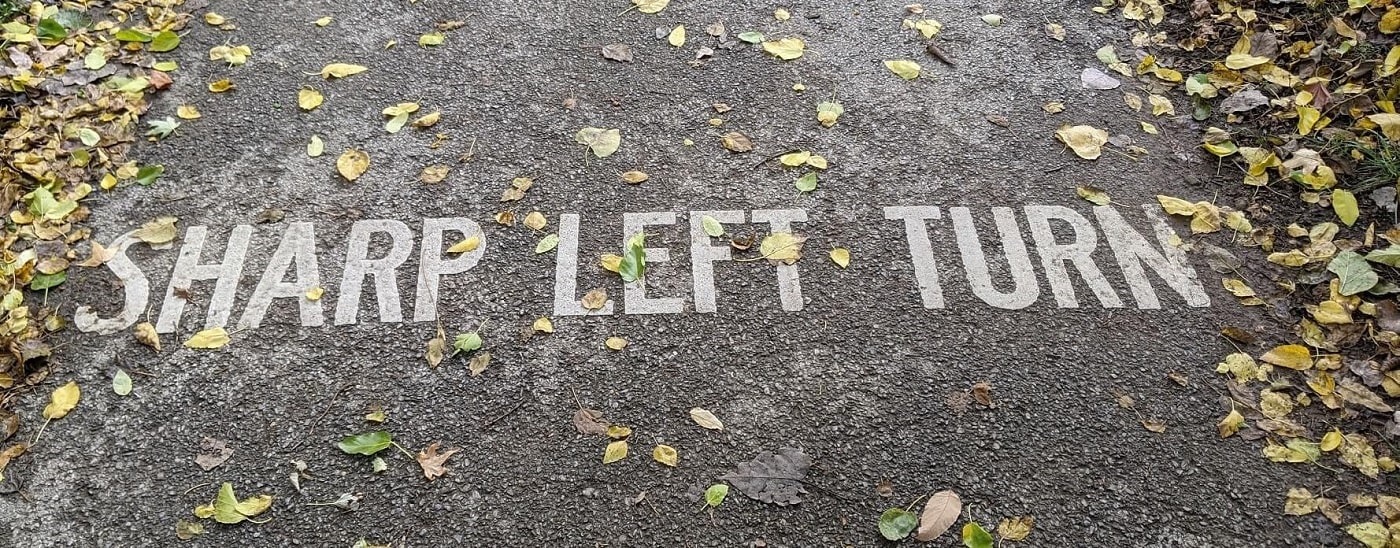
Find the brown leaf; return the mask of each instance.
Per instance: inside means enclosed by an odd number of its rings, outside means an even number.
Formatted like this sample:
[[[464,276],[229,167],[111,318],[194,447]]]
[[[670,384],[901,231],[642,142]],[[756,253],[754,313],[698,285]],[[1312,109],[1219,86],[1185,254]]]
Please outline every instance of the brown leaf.
[[[601,54],[604,58],[620,62],[633,62],[633,57],[632,50],[629,45],[623,44],[610,44],[601,47]]]
[[[601,411],[583,408],[574,413],[572,421],[575,428],[581,433],[595,435],[606,435],[608,430],[608,424],[603,418]]]
[[[431,481],[445,474],[447,470],[445,467],[445,463],[451,456],[460,451],[460,449],[450,449],[442,453],[438,453],[439,447],[439,442],[435,441],[417,455],[417,460],[420,465],[426,478]]]
[[[989,408],[993,408],[997,407],[991,396],[992,385],[989,382],[983,381],[974,384],[971,389],[971,393],[975,401],[981,405]]]
[[[11,460],[20,456],[26,452],[29,447],[29,443],[25,442],[19,442],[11,446],[0,452],[0,473],[2,473],[8,465]]]
[[[581,301],[582,306],[586,309],[591,310],[597,310],[603,308],[607,300],[607,292],[603,289],[599,288],[591,290],[585,294]]]
[[[153,325],[148,322],[141,322],[135,326],[133,335],[136,340],[141,343],[151,347],[158,352],[161,351],[161,345],[159,337]]]
[[[194,460],[204,471],[209,471],[227,461],[234,452],[234,449],[227,447],[226,441],[206,436],[201,441],[201,450]]]
[[[469,368],[471,376],[478,376],[485,371],[491,360],[491,353],[488,351],[481,351],[473,356],[469,362]]]
[[[954,524],[961,514],[962,506],[960,498],[956,493],[950,490],[945,490],[933,494],[925,504],[920,516],[918,529],[915,534],[915,539],[924,542],[931,541],[946,532]]]
[[[894,489],[893,483],[887,479],[883,479],[876,485],[875,490],[877,494],[882,497],[888,497],[893,495]]]
[[[751,151],[753,146],[749,138],[745,135],[739,132],[731,132],[724,134],[721,138],[722,146],[733,153],[742,153]]]
[[[447,346],[445,335],[440,325],[435,337],[428,342],[425,358],[431,367],[436,367],[445,359]]]

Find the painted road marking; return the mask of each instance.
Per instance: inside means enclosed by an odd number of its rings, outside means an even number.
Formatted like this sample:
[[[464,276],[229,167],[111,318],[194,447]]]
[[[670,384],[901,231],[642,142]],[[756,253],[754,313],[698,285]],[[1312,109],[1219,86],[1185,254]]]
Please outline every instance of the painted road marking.
[[[882,207],[884,219],[903,223],[915,285],[925,309],[944,309],[943,278],[950,264],[940,264],[934,244],[953,240],[963,274],[948,281],[965,283],[976,298],[992,308],[1018,310],[1042,301],[1039,270],[1048,284],[1056,308],[1075,309],[1083,304],[1072,277],[1077,275],[1102,308],[1123,308],[1124,302],[1093,255],[1105,241],[1138,310],[1161,309],[1161,301],[1148,275],[1149,271],[1192,308],[1209,306],[1210,300],[1167,223],[1151,204],[1143,207],[1157,245],[1133,228],[1113,206],[1095,206],[1088,215],[1064,206],[993,207],[985,210],[924,205]],[[441,279],[469,272],[485,259],[485,233],[478,223],[465,217],[423,218],[418,245],[413,230],[403,221],[383,219],[359,220],[350,227],[334,316],[335,326],[360,323],[361,299],[369,278],[379,322],[404,322],[398,273],[417,247],[420,251],[414,292],[412,323],[437,320]],[[691,295],[649,295],[644,279],[623,285],[621,310],[625,314],[685,314],[687,299],[695,313],[717,312],[714,264],[734,260],[730,247],[704,233],[701,218],[711,216],[728,226],[766,223],[769,232],[803,232],[797,225],[809,222],[804,209],[688,211]],[[205,328],[224,327],[231,316],[253,230],[249,224],[233,227],[220,262],[204,262],[209,227],[198,225],[187,228],[162,301],[156,331],[174,333],[182,318],[192,282],[213,281],[215,285],[207,307]],[[322,284],[314,225],[309,222],[290,222],[244,307],[238,329],[258,328],[275,299],[296,299],[300,325],[310,328],[324,325],[323,304],[305,298],[306,291]],[[126,252],[137,240],[128,232],[111,245],[114,255],[106,264],[124,287],[124,309],[111,318],[101,318],[87,306],[79,306],[74,321],[81,331],[111,334],[131,327],[149,303],[150,280]],[[554,316],[609,316],[617,309],[611,299],[599,310],[585,310],[579,300],[580,214],[560,214],[553,303]],[[782,311],[793,312],[804,309],[799,263],[771,265]],[[677,212],[623,212],[621,242],[650,227],[677,225]],[[475,236],[484,242],[473,251],[447,258],[443,251],[449,232],[456,241]],[[672,261],[671,248],[647,247],[648,264],[663,264]],[[1029,246],[1022,233],[1023,220],[1030,236]]]

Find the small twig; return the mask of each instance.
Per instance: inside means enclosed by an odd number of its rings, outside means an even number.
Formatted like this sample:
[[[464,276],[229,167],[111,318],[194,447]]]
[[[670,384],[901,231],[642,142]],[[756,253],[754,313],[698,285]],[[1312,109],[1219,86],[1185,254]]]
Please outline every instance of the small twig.
[[[752,166],[751,169],[756,169],[769,162],[784,155],[796,152],[801,152],[797,149],[790,149],[785,151],[772,155],[764,159],[758,163]]]
[[[483,424],[480,428],[481,430],[485,430],[506,417],[512,414],[521,408],[527,400],[527,399],[523,397],[524,390],[522,388],[522,397],[517,403],[505,412],[491,420]]]
[[[309,426],[305,437],[295,445],[286,450],[291,451],[297,449],[309,439],[309,436],[314,433],[316,427],[328,414],[334,404],[344,392],[354,386],[354,383],[346,383],[337,391],[327,403],[323,411]]]
[[[211,482],[209,483],[205,483],[196,485],[186,490],[182,495],[187,495],[197,489],[208,486],[215,485]]]

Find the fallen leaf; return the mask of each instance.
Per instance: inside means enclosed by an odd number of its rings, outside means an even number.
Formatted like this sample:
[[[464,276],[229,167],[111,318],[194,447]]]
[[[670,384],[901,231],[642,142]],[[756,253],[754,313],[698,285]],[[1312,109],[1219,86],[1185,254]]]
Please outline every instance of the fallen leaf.
[[[801,503],[800,495],[807,492],[802,482],[813,461],[799,448],[783,447],[776,452],[762,451],[753,460],[739,464],[735,470],[720,477],[720,479],[728,482],[752,499],[781,506]]]
[[[354,454],[368,456],[373,455],[391,446],[393,442],[390,434],[384,431],[374,431],[348,436],[336,444],[339,449],[348,454]]]
[[[603,415],[600,411],[589,409],[579,409],[573,416],[572,421],[573,425],[580,433],[594,435],[606,435],[609,425],[602,419]]]
[[[159,336],[155,329],[154,325],[148,322],[141,322],[134,327],[133,336],[137,341],[154,349],[158,352],[161,350],[161,346]]]
[[[805,48],[805,43],[799,38],[792,37],[774,41],[765,41],[761,43],[764,51],[783,60],[791,60],[799,58],[803,55]]]
[[[541,333],[554,333],[554,327],[549,317],[539,317],[532,324],[533,331]]]
[[[336,162],[337,172],[348,181],[353,182],[366,172],[369,166],[370,159],[367,153],[363,151],[355,149],[348,149],[340,155]]]
[[[898,60],[886,60],[883,62],[886,68],[903,79],[910,80],[918,78],[921,71],[921,67],[916,61],[900,59]]]
[[[638,12],[646,14],[652,14],[657,13],[664,9],[669,4],[670,0],[631,0]]]
[[[1016,542],[1021,541],[1028,537],[1034,525],[1034,517],[1030,516],[1022,516],[1003,519],[997,526],[997,532],[998,536],[1005,540]]]
[[[340,63],[333,63],[325,66],[319,73],[324,79],[342,78],[363,72],[369,69],[360,65]]]
[[[607,300],[607,292],[600,288],[591,290],[584,295],[580,302],[585,309],[592,310],[597,310],[603,308]]]
[[[769,234],[760,242],[760,253],[762,257],[776,263],[792,264],[801,258],[802,245],[806,238],[783,232]]]
[[[232,455],[235,451],[231,448],[227,447],[227,442],[213,437],[206,436],[202,438],[200,445],[200,452],[195,456],[194,460],[197,465],[206,472],[225,463]]]
[[[635,170],[623,173],[620,177],[626,184],[639,184],[648,180],[649,176],[647,173]]]
[[[534,250],[536,254],[540,254],[548,252],[554,249],[558,246],[560,239],[559,235],[556,233],[552,233],[543,237],[537,244]]]
[[[712,485],[705,490],[704,497],[707,506],[711,508],[715,508],[719,506],[727,496],[729,490],[729,486],[721,483]]]
[[[659,445],[654,448],[652,455],[654,460],[664,465],[675,468],[678,464],[678,453],[675,448],[667,445]]]
[[[964,545],[968,548],[993,548],[994,538],[978,524],[974,522],[969,522],[964,525],[961,532],[961,538]]]
[[[829,253],[830,259],[836,264],[843,269],[848,267],[850,263],[850,253],[848,249],[844,248],[834,248]]]
[[[1076,192],[1077,196],[1093,204],[1101,206],[1105,206],[1111,203],[1111,199],[1105,191],[1099,188],[1085,185],[1081,185],[1076,188]]]
[[[621,143],[620,130],[616,129],[606,129],[591,127],[585,127],[577,132],[575,136],[576,142],[587,146],[597,158],[603,158],[611,155],[619,149]]]
[[[185,342],[184,346],[197,349],[217,349],[222,347],[229,343],[231,339],[223,327],[216,327],[207,329],[198,332]]]
[[[839,103],[832,101],[827,101],[817,104],[817,119],[822,126],[828,128],[833,127],[844,112],[843,106]]]
[[[454,254],[467,253],[474,251],[479,248],[481,241],[480,237],[475,235],[464,239],[461,241],[449,247],[445,252]]]
[[[125,371],[119,368],[113,377],[112,384],[112,388],[114,393],[120,396],[126,396],[130,394],[133,388],[131,377]]]
[[[313,135],[308,143],[306,151],[308,157],[314,158],[322,155],[324,151],[324,144],[321,138],[317,135]]]
[[[686,31],[684,25],[678,25],[667,35],[667,42],[674,47],[682,47],[686,40]]]
[[[622,62],[633,62],[634,59],[631,47],[625,44],[610,44],[602,46],[601,51],[602,57],[611,60]]]
[[[738,132],[729,132],[720,137],[722,146],[731,152],[736,153],[742,153],[752,151],[753,145],[747,136]]]
[[[461,450],[455,448],[439,453],[439,442],[435,441],[417,454],[416,459],[420,466],[426,479],[431,481],[445,474],[447,470],[445,466],[446,461]]]
[[[439,325],[436,331],[436,335],[428,341],[424,357],[430,367],[437,368],[445,358],[447,345],[444,331]]]
[[[626,339],[619,337],[613,336],[606,339],[605,344],[606,347],[615,351],[621,351],[628,345],[628,341]]]
[[[324,96],[318,91],[311,88],[302,88],[298,93],[298,105],[302,110],[307,111],[313,110],[324,103]]]
[[[882,513],[878,521],[878,528],[883,538],[892,541],[898,541],[907,537],[915,528],[918,523],[918,519],[915,514],[901,508],[891,508]]]
[[[79,402],[81,394],[80,388],[75,381],[70,381],[52,392],[50,401],[44,408],[42,412],[43,417],[50,420],[60,419],[67,415]]]
[[[711,412],[705,409],[696,407],[690,410],[689,414],[693,421],[703,428],[707,429],[720,431],[724,429],[722,421]]]
[[[1075,154],[1084,159],[1093,160],[1100,157],[1103,145],[1108,142],[1108,133],[1100,129],[1084,125],[1062,127],[1054,133],[1058,139],[1073,150]]]
[[[915,539],[922,542],[928,542],[940,536],[948,531],[961,515],[962,507],[960,497],[954,492],[950,490],[935,492],[926,502],[920,514]]]
[[[617,440],[609,443],[606,449],[602,460],[603,464],[609,464],[621,460],[627,456],[628,448],[628,444],[626,440]]]

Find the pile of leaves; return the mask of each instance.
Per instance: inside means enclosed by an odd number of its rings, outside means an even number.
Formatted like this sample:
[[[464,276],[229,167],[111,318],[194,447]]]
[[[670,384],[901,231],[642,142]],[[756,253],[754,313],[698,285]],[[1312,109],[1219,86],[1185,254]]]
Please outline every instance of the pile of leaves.
[[[1209,201],[1158,196],[1166,213],[1189,221],[1193,238],[1178,244],[1198,254],[1221,275],[1224,288],[1271,323],[1251,330],[1227,326],[1221,333],[1238,350],[1221,359],[1217,369],[1228,383],[1228,405],[1218,426],[1220,437],[1240,437],[1258,444],[1262,456],[1275,462],[1355,471],[1338,475],[1339,485],[1279,486],[1283,512],[1293,515],[1321,514],[1368,547],[1400,546],[1400,498],[1382,493],[1400,458],[1390,449],[1400,429],[1394,404],[1400,396],[1400,270],[1400,227],[1396,223],[1396,189],[1400,182],[1400,77],[1400,6],[1395,0],[1209,1],[1107,0],[1095,11],[1140,22],[1132,41],[1136,65],[1119,61],[1113,47],[1098,56],[1112,70],[1137,81],[1147,93],[1190,104],[1190,117],[1202,122],[1202,155],[1218,163],[1222,180]]]
[[[149,107],[150,95],[169,86],[177,64],[161,57],[178,46],[188,15],[175,10],[184,0],[128,0],[116,3],[86,0],[59,5],[0,3],[0,41],[5,51],[0,57],[0,120],[4,124],[0,137],[0,202],[6,209],[6,223],[0,235],[0,380],[0,442],[4,442],[19,429],[20,419],[8,410],[18,395],[45,379],[50,371],[45,366],[51,351],[46,335],[65,328],[65,321],[45,299],[47,290],[63,283],[71,265],[97,266],[106,260],[106,252],[89,238],[91,231],[82,225],[90,210],[79,202],[94,192],[132,184],[153,184],[163,171],[160,165],[141,165],[127,157],[137,138],[161,139],[179,124],[172,121],[156,122],[144,136],[137,120]],[[14,442],[0,453],[0,478],[9,459],[24,452],[28,445]],[[6,6],[17,7],[14,13],[3,12]]]

